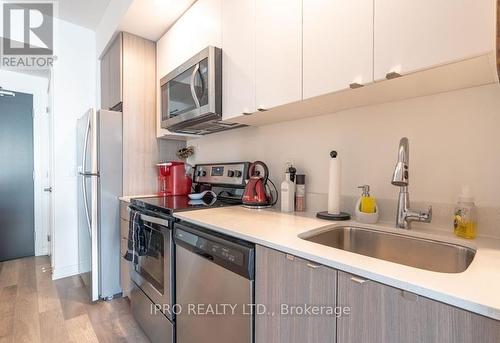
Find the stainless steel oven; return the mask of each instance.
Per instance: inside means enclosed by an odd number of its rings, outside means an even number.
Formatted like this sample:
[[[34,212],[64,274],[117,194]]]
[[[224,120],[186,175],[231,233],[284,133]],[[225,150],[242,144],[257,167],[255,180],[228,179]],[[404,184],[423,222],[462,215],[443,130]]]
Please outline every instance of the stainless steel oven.
[[[222,122],[222,51],[218,48],[209,46],[161,79],[161,112],[162,118],[161,127],[176,132],[202,135],[237,127],[242,125]]]
[[[173,219],[166,219],[142,208],[139,213],[146,246],[145,253],[138,256],[137,264],[132,263],[131,278],[134,284],[131,293],[131,303],[133,315],[150,339],[154,342],[173,342],[175,333],[174,326],[174,317],[171,310],[175,301],[174,286],[174,249],[172,233],[173,229]]]

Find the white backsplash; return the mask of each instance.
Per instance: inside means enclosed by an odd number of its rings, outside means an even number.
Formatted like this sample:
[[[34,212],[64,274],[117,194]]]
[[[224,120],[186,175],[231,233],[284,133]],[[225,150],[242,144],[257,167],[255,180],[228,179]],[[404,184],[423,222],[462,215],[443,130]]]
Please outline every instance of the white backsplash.
[[[390,180],[397,157],[398,140],[405,135],[410,139],[410,192],[412,207],[426,209],[429,204],[434,206],[434,226],[451,231],[452,211],[462,185],[470,185],[476,199],[479,215],[479,234],[500,237],[500,85],[491,85],[407,100],[393,103],[359,108],[323,116],[259,127],[252,127],[219,133],[188,141],[188,145],[195,145],[196,155],[190,159],[191,163],[263,160],[269,166],[271,178],[278,186],[283,179],[285,162],[292,161],[300,173],[306,174],[306,184],[309,205],[325,208],[328,182],[328,160],[330,150],[337,150],[342,159],[342,193],[345,199],[351,199],[351,209],[360,193],[356,186],[370,184],[371,192],[379,201],[383,221],[393,221],[398,188],[391,185]]]
[[[425,229],[429,228],[442,231],[453,232],[453,225],[455,204],[440,203],[422,202],[411,201],[411,207],[415,210],[427,210],[429,206],[433,206],[433,215],[431,223],[423,223],[413,222],[411,227]],[[477,207],[478,219],[478,235],[489,237],[500,238],[500,207]],[[395,224],[396,216],[397,203],[396,199],[376,199],[379,212],[379,222],[386,224]],[[315,193],[307,193],[306,200],[307,212],[314,212],[325,211],[327,208],[327,194]],[[350,214],[355,219],[354,211],[355,205],[360,197],[348,196],[343,196],[341,200],[341,210]]]
[[[181,149],[186,147],[186,142],[184,141],[178,140],[158,139],[158,162],[163,162],[180,160],[177,156],[177,151]]]

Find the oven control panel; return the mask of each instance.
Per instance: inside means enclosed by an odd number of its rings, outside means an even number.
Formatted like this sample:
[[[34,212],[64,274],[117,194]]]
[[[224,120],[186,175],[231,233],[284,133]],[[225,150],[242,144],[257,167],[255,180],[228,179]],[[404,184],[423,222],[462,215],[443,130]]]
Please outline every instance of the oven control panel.
[[[248,168],[250,164],[249,162],[239,162],[235,163],[207,164],[200,164],[195,166],[194,177],[193,181],[196,183],[216,185],[224,186],[222,185],[237,187],[244,187],[248,178]]]

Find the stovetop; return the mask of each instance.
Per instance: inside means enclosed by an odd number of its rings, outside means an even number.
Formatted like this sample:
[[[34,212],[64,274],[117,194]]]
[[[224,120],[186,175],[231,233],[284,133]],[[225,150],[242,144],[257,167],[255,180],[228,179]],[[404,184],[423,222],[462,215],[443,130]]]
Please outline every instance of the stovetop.
[[[131,204],[137,207],[162,213],[169,215],[171,215],[176,212],[188,211],[201,209],[223,207],[241,204],[241,202],[216,199],[209,197],[199,200],[193,200],[186,196],[157,196],[159,197],[142,198],[132,199]]]

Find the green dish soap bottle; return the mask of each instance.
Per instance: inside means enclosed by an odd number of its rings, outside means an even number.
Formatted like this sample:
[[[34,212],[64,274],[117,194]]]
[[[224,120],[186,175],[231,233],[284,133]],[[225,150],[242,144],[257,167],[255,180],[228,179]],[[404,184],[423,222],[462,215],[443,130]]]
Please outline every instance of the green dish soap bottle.
[[[474,203],[474,199],[472,195],[468,186],[463,186],[461,194],[459,196],[457,205],[455,209],[454,218],[454,232],[457,236],[468,239],[472,239],[476,237],[477,233],[477,219],[476,208]]]

